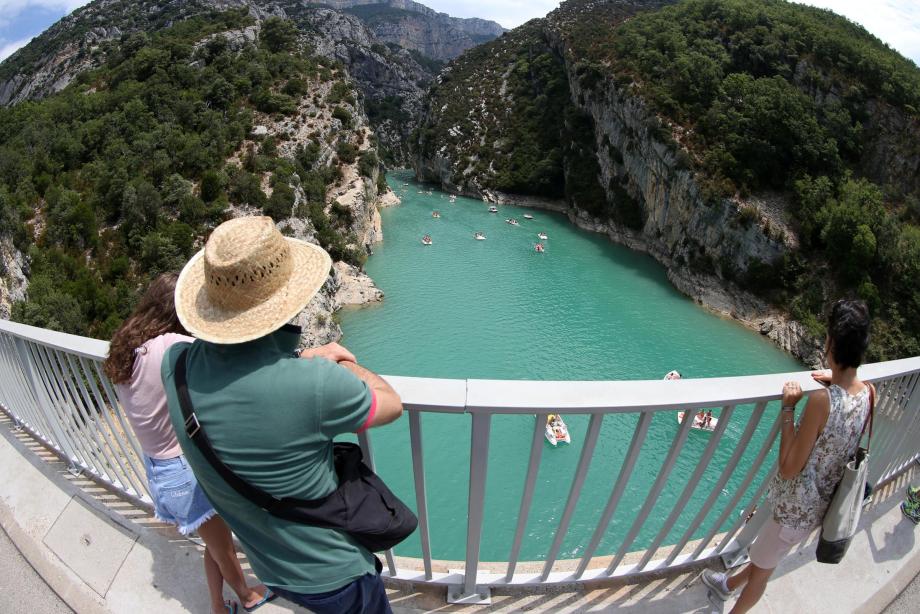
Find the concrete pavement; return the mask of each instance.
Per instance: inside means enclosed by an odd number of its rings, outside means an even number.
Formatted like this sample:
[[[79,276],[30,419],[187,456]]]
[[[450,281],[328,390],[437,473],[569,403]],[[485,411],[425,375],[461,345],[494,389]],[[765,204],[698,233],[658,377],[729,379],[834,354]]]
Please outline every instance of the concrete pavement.
[[[885,609],[884,614],[915,614],[920,608],[920,574],[918,574],[903,592]]]
[[[3,571],[0,575],[0,612],[7,614],[69,614],[74,611],[62,602],[54,592],[23,557],[4,530],[0,529],[0,567]]]

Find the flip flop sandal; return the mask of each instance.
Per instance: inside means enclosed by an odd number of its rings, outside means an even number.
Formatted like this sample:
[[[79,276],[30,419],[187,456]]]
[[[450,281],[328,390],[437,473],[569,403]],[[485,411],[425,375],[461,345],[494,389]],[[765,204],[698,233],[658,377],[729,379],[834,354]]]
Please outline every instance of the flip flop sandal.
[[[277,598],[279,596],[273,592],[270,588],[266,588],[266,591],[262,599],[258,602],[249,607],[244,607],[245,612],[252,612],[254,611],[263,605]]]

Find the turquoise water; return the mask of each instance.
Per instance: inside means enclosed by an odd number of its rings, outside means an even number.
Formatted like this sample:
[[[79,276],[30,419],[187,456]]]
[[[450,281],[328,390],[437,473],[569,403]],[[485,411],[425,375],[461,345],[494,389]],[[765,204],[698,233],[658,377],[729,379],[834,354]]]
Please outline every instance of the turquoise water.
[[[672,368],[691,378],[796,371],[803,367],[756,333],[704,311],[669,285],[664,269],[651,258],[610,243],[603,237],[576,229],[563,215],[500,205],[498,214],[488,214],[486,203],[461,197],[452,205],[445,193],[422,194],[408,172],[389,173],[390,186],[402,197],[402,205],[382,211],[385,238],[368,261],[367,270],[387,296],[380,305],[342,312],[343,343],[368,367],[383,374],[430,377],[557,380],[659,379]],[[433,555],[441,559],[462,559],[466,536],[470,417],[426,413],[422,418]],[[497,415],[492,422],[482,560],[508,560],[529,454],[534,417]],[[562,514],[588,422],[588,416],[565,415],[573,439],[572,446],[545,449],[522,558],[543,559]],[[560,556],[567,559],[582,552],[613,486],[636,423],[636,417],[607,415],[585,486]],[[636,471],[598,553],[616,551],[638,511],[678,428],[675,416],[663,414],[654,418]],[[415,507],[407,419],[372,433],[378,470],[396,492]],[[708,442],[707,435],[692,432],[657,506],[632,549],[640,548],[655,536]],[[727,461],[743,431],[750,408],[738,407],[710,469],[666,543],[679,538],[718,477],[719,465]],[[769,427],[765,419],[742,462],[753,458]],[[415,536],[396,550],[401,555],[420,556],[419,540]],[[715,514],[725,507],[741,475],[722,492]],[[534,252],[540,230],[548,234],[545,253]],[[432,235],[433,246],[420,244],[425,233]],[[487,235],[485,242],[472,239],[477,230]],[[504,223],[507,217],[518,218],[520,227]],[[440,210],[441,219],[432,219],[432,210]]]

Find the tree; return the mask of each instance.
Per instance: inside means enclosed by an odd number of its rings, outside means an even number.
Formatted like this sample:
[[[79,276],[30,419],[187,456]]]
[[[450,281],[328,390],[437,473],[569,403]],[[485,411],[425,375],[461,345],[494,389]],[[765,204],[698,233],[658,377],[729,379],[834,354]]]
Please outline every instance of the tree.
[[[201,199],[205,202],[211,202],[217,198],[222,192],[226,182],[226,178],[221,172],[211,169],[209,169],[202,174],[201,185]]]
[[[293,45],[297,38],[298,33],[296,28],[292,22],[288,20],[273,16],[265,20],[262,24],[260,35],[260,39],[263,46],[273,53],[289,50]]]
[[[52,279],[43,275],[33,275],[28,290],[28,299],[22,302],[14,303],[12,311],[12,319],[18,322],[38,327],[77,334],[86,334],[86,319],[85,314],[76,298],[58,289]]]
[[[161,273],[181,270],[185,263],[185,257],[179,247],[175,245],[171,239],[159,233],[153,232],[142,239],[140,260],[147,271],[154,276]]]

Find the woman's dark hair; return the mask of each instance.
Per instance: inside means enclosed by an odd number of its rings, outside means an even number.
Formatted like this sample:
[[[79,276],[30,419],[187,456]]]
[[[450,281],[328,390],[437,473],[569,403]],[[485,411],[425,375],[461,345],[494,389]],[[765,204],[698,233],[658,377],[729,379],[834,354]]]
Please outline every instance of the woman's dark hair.
[[[178,319],[174,303],[174,295],[178,274],[168,273],[159,276],[150,285],[131,315],[127,318],[115,333],[110,344],[109,353],[103,365],[104,372],[114,384],[129,382],[133,373],[135,350],[149,340],[167,333],[188,334]]]
[[[828,320],[828,336],[830,348],[836,362],[844,368],[857,368],[862,362],[869,343],[869,331],[870,323],[869,312],[865,302],[858,300],[840,300],[833,304]]]

